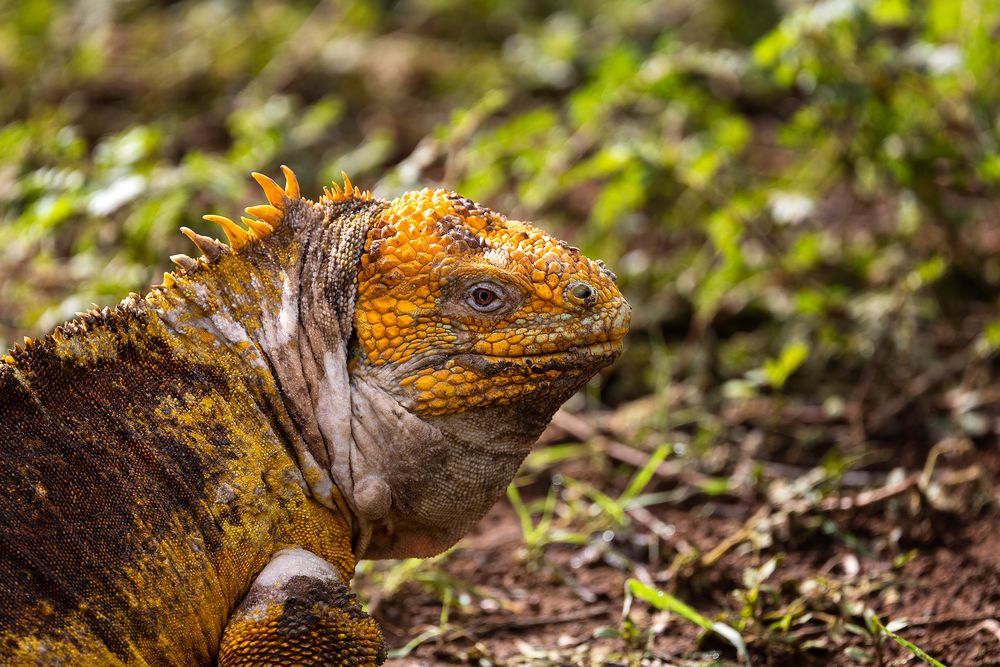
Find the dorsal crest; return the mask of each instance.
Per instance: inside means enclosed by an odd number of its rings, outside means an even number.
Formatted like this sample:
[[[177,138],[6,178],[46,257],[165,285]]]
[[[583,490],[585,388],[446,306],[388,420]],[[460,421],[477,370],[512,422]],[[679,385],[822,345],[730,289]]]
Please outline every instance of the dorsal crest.
[[[355,199],[363,201],[372,201],[372,196],[371,192],[367,190],[363,190],[352,184],[347,174],[342,171],[341,175],[344,181],[344,185],[342,189],[335,181],[332,184],[332,190],[328,187],[324,187],[324,194],[320,200],[319,204],[332,204]]]
[[[224,254],[242,249],[250,242],[265,238],[281,225],[285,215],[285,204],[287,200],[302,199],[300,188],[296,175],[288,166],[280,165],[286,180],[284,188],[265,174],[254,172],[250,174],[263,190],[267,203],[245,208],[246,216],[241,216],[242,225],[225,216],[212,214],[204,215],[204,219],[221,227],[228,241],[228,245],[218,240],[197,233],[186,227],[181,227],[180,231],[191,240],[203,256],[197,259],[181,254],[170,256],[171,261],[185,274],[193,272],[200,266],[211,262]],[[351,200],[372,201],[372,193],[353,185],[345,172],[341,172],[344,182],[343,188],[334,181],[331,187],[324,187],[324,194],[317,203],[304,199],[312,206],[332,204]],[[165,272],[162,284],[169,287],[174,283],[175,275]]]

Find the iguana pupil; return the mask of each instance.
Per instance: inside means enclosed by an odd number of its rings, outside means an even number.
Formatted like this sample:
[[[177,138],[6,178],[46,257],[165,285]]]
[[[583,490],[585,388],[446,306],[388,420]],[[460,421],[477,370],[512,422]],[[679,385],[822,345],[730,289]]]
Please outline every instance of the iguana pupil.
[[[498,297],[492,292],[484,288],[479,288],[474,291],[474,293],[477,304],[484,306],[488,305]]]
[[[477,287],[473,289],[473,298],[476,304],[480,309],[485,310],[500,298],[493,290],[485,287]]]

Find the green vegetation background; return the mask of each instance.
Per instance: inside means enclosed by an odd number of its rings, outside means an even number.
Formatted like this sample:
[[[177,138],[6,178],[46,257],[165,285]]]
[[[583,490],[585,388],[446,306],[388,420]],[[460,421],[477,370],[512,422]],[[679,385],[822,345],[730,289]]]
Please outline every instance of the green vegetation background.
[[[170,254],[191,250],[176,229],[182,225],[217,236],[199,217],[208,211],[231,216],[261,198],[247,173],[293,166],[306,192],[316,193],[342,170],[381,197],[438,184],[556,232],[613,267],[636,313],[624,360],[590,388],[586,406],[639,406],[629,427],[639,448],[652,451],[669,431],[676,456],[696,458],[702,471],[723,474],[729,455],[717,447],[746,435],[720,414],[765,405],[771,420],[763,447],[786,452],[785,460],[835,471],[893,457],[868,445],[915,446],[917,466],[932,444],[953,436],[980,442],[997,429],[996,351],[1000,344],[1000,9],[998,0],[662,1],[411,0],[370,2],[0,0],[0,349],[43,333],[92,304],[109,305],[158,281]],[[839,429],[812,427],[803,416],[835,421]]]
[[[246,174],[291,164],[312,193],[343,170],[384,197],[439,182],[513,215],[538,221],[613,265],[637,311],[630,355],[607,390],[613,403],[660,390],[674,377],[698,377],[735,397],[782,389],[793,374],[835,410],[845,388],[836,384],[878,356],[886,385],[914,376],[958,346],[974,344],[983,356],[1000,346],[996,295],[1000,280],[1000,223],[995,201],[1000,177],[1000,52],[996,0],[904,0],[597,2],[410,0],[399,2],[69,2],[26,0],[0,3],[0,348],[42,333],[92,303],[107,305],[158,280],[170,254],[187,250],[179,225],[218,235],[199,219],[204,212],[231,214],[259,198]]]

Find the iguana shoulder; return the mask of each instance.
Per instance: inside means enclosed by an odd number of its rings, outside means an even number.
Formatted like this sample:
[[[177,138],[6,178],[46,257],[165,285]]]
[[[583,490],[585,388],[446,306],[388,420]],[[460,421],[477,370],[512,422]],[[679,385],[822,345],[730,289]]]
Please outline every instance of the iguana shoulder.
[[[513,221],[446,190],[423,190],[385,202],[345,181],[314,201],[303,198],[293,173],[285,168],[285,188],[256,173],[268,203],[247,209],[244,226],[217,215],[229,245],[184,229],[203,256],[173,256],[177,269],[144,296],[130,295],[117,308],[88,313],[0,357],[0,646],[5,661],[211,663],[221,653],[228,664],[250,664],[263,655],[311,655],[315,665],[352,657],[364,665],[380,659],[378,631],[345,590],[358,557],[430,556],[453,544],[496,500],[553,412],[593,374],[616,358],[630,313],[607,268],[527,223]],[[310,579],[293,568],[309,562]]]

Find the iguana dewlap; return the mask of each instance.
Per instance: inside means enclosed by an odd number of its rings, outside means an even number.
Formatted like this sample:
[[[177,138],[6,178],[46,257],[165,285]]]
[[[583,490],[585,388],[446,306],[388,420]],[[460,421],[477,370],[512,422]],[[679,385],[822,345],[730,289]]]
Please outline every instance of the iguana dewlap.
[[[247,228],[213,215],[231,240],[229,246],[185,230],[205,256],[173,258],[180,268],[144,296],[130,295],[115,309],[88,313],[0,357],[0,664],[377,664],[384,656],[380,632],[347,588],[357,559],[425,556],[440,552],[461,537],[500,496],[536,438],[560,404],[618,354],[631,314],[608,269],[526,223],[511,221],[452,192],[424,190],[383,202],[345,182],[314,203],[301,197],[293,174],[285,168],[286,188],[256,173],[270,204],[248,208]]]

